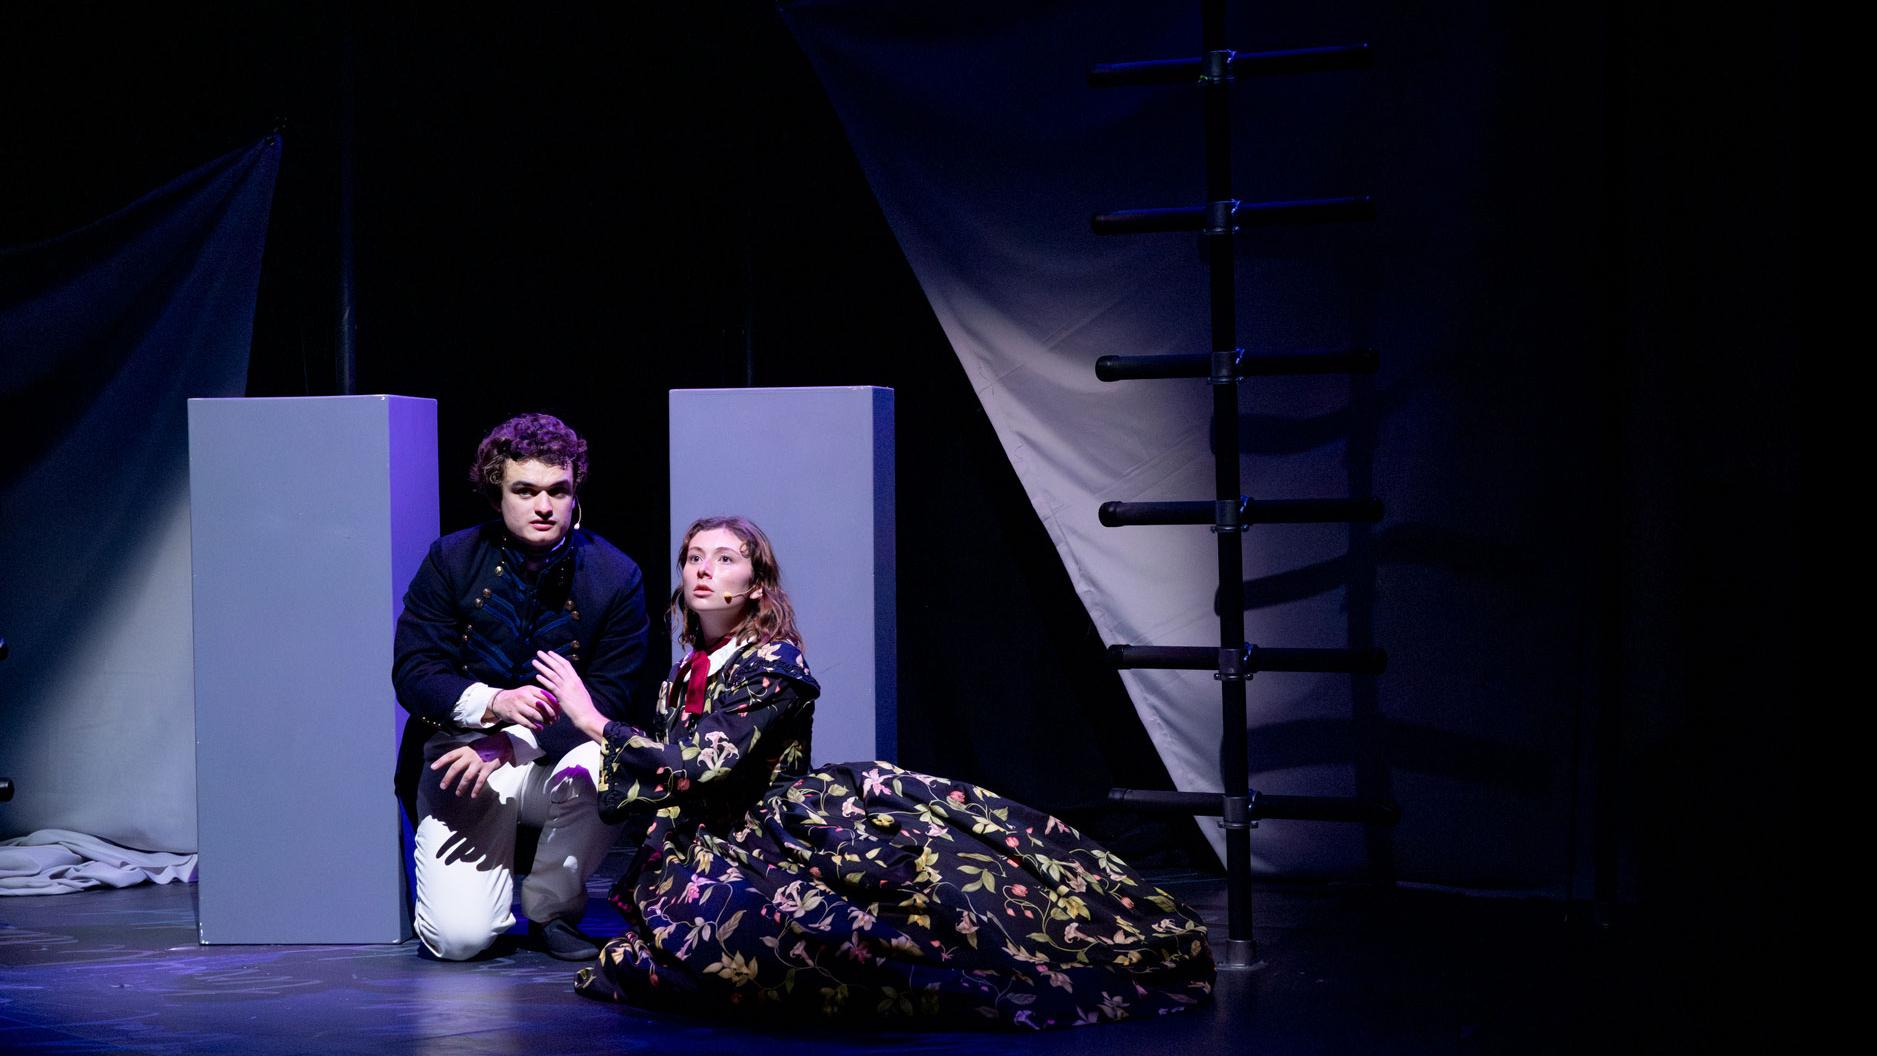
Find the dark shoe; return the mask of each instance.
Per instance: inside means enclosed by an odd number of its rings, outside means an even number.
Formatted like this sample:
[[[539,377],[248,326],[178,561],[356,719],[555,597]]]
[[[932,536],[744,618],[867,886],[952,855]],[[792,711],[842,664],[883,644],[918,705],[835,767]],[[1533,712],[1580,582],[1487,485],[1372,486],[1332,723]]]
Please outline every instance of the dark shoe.
[[[566,920],[557,918],[543,923],[530,922],[529,934],[549,956],[566,961],[591,961],[599,955],[598,947]]]

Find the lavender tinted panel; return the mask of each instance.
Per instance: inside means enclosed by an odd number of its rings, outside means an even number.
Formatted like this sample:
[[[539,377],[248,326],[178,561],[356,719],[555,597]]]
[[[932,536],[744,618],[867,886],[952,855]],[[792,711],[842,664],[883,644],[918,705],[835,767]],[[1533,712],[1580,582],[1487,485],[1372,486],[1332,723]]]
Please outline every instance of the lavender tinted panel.
[[[814,752],[817,762],[897,757],[896,699],[893,390],[875,387],[820,388],[675,390],[670,393],[671,479],[671,554],[691,521],[705,515],[732,513],[748,516],[765,529],[777,548],[785,586],[795,604],[810,666],[824,690],[815,715]]]
[[[293,399],[191,400],[189,406],[200,863],[200,938],[203,943],[393,943],[408,937],[397,807],[392,790],[398,719],[389,679],[393,627],[404,587],[437,530],[435,402],[402,397],[367,396]]]

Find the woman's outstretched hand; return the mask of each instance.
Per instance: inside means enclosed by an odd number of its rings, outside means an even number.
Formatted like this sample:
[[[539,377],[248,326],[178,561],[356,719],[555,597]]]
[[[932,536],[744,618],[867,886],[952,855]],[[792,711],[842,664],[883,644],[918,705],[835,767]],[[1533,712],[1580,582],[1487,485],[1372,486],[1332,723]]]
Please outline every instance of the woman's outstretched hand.
[[[552,694],[562,713],[591,739],[597,742],[604,741],[607,719],[597,709],[572,663],[558,653],[539,650],[532,662],[537,671],[537,681]]]

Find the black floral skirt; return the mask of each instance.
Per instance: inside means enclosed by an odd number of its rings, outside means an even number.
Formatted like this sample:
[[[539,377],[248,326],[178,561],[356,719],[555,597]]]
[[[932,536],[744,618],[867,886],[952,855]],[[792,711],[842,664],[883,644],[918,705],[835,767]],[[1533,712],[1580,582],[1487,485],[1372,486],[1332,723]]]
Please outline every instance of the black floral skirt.
[[[829,765],[768,796],[728,833],[684,824],[677,808],[668,808],[669,828],[644,869],[622,881],[612,898],[629,920],[626,933],[606,944],[595,967],[582,971],[576,988],[586,995],[662,1008],[886,1025],[1054,1027],[1179,1011],[1208,998],[1215,972],[1204,926],[1188,908],[1136,877],[1124,862],[1058,820],[978,787],[875,763]]]

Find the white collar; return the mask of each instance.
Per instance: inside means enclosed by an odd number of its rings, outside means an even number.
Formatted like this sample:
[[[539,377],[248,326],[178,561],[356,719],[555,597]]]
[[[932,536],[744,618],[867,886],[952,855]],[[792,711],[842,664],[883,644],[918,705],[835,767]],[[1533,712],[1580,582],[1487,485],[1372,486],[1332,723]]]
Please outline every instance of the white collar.
[[[734,638],[710,653],[708,659],[708,674],[715,675],[733,654],[747,644],[746,640]]]

